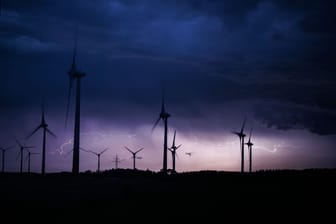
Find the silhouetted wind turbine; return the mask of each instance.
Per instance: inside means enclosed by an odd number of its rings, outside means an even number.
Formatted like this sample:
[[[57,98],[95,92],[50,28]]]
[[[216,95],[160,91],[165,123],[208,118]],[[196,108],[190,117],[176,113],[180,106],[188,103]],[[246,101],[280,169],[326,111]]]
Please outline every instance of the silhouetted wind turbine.
[[[251,138],[252,130],[253,130],[251,127],[249,139],[247,143],[245,144],[248,146],[249,156],[249,172],[252,172],[252,149],[253,143],[251,142]]]
[[[175,145],[176,131],[176,129],[174,133],[173,142],[171,148],[168,149],[171,151],[172,155],[172,166],[173,166],[172,168],[174,173],[176,172],[175,169],[175,161],[176,153],[177,149],[181,147],[181,144],[178,146]]]
[[[39,126],[30,134],[25,138],[28,139],[32,136],[40,129],[44,130],[43,131],[42,148],[42,159],[41,172],[43,176],[45,174],[45,170],[46,152],[46,133],[47,133],[56,138],[56,135],[53,133],[48,129],[48,125],[45,120],[45,116],[44,103],[42,103],[41,118],[41,122]]]
[[[168,122],[168,119],[171,115],[165,111],[165,105],[164,92],[162,95],[162,99],[161,112],[158,119],[155,123],[152,129],[152,133],[160,121],[162,119],[164,123],[164,137],[163,154],[163,165],[162,172],[166,173],[167,171],[167,153],[168,149],[167,142]]]
[[[192,152],[186,152],[185,154],[189,156],[190,156],[194,153]]]
[[[6,151],[10,150],[12,147],[13,149],[12,145],[11,147],[1,148],[3,147],[0,148],[2,152],[2,170],[1,168],[3,174],[5,171],[5,155]]]
[[[73,151],[73,149],[71,149],[67,154],[66,152],[65,157],[69,156]],[[81,148],[79,149],[88,153],[89,153],[91,152],[85,149]]]
[[[30,172],[31,168],[30,170],[31,164],[31,155],[37,155],[40,153],[29,152],[31,151],[27,150],[28,154],[26,158],[27,161],[28,159],[28,173],[30,173]]]
[[[73,53],[72,65],[69,72],[68,71],[69,79],[69,86],[68,97],[66,113],[66,124],[68,118],[69,112],[70,100],[73,83],[76,79],[76,93],[75,114],[74,137],[73,152],[73,156],[72,173],[74,174],[78,174],[79,172],[79,165],[80,143],[80,82],[81,78],[85,77],[87,75],[86,74],[77,70],[76,65],[77,42],[77,32],[76,30],[75,40],[75,44],[74,48]]]
[[[244,119],[240,132],[231,132],[234,134],[238,136],[240,141],[241,155],[241,173],[244,173],[244,137],[247,136],[243,133],[246,121],[246,119]]]
[[[143,150],[145,148],[142,148],[134,152],[132,150],[125,146],[125,149],[131,153],[132,154],[133,162],[133,170],[137,169],[136,168],[136,161],[135,163],[136,159],[140,159],[142,157],[136,157],[136,154]]]
[[[19,153],[17,157],[17,159],[18,159],[20,155],[20,173],[24,172],[23,171],[23,152],[25,149],[36,148],[33,146],[27,146],[23,145],[16,139],[15,139],[20,149]]]
[[[105,148],[104,150],[99,153],[94,152],[90,150],[87,152],[89,152],[97,156],[98,160],[98,164],[97,173],[100,173],[100,158],[102,154],[108,150],[108,148]]]
[[[116,156],[114,160],[113,161],[115,164],[115,169],[118,169],[119,162],[120,164],[121,162],[125,160],[123,159],[121,160],[116,153]]]

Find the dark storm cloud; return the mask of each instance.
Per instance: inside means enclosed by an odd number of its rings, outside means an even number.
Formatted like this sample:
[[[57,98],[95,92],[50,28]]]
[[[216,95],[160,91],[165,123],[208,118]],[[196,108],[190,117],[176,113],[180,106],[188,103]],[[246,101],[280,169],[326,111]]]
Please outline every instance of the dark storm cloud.
[[[323,110],[317,107],[309,107],[297,105],[296,104],[276,103],[268,102],[270,103],[257,104],[255,111],[255,116],[265,123],[269,127],[275,126],[277,128],[281,130],[288,130],[294,128],[301,129],[306,128],[311,132],[323,135],[328,134],[335,134],[336,132],[335,123],[336,119],[336,115],[335,111]]]
[[[86,71],[88,75],[83,83],[84,95],[88,105],[95,105],[96,113],[109,117],[110,112],[124,114],[133,108],[156,108],[158,104],[161,80],[165,79],[171,106],[189,107],[196,111],[199,107],[204,114],[208,105],[232,101],[247,100],[272,101],[294,105],[290,107],[275,107],[267,105],[256,110],[257,118],[272,126],[291,128],[306,128],[318,134],[331,134],[336,132],[329,124],[336,124],[336,118],[328,113],[336,109],[334,68],[335,48],[335,1],[296,1],[276,0],[224,1],[220,0],[206,1],[196,0],[162,1],[147,0],[141,1],[78,1],[12,0],[3,2],[4,12],[0,22],[1,78],[1,106],[35,104],[40,100],[32,99],[23,89],[28,87],[30,94],[40,97],[47,88],[49,99],[63,106],[66,95],[66,72],[70,65],[74,28],[77,24],[80,36],[78,60],[80,68]],[[270,116],[282,112],[283,116]],[[309,121],[313,116],[317,123]],[[140,109],[144,115],[148,111]],[[310,108],[316,108],[314,114]],[[17,85],[16,91],[11,87]],[[180,116],[191,115],[187,113]]]

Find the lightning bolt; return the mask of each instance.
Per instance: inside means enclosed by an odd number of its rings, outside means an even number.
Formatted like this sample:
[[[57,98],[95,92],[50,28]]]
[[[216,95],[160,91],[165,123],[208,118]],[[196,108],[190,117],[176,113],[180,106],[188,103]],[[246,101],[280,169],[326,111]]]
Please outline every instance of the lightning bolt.
[[[274,153],[278,151],[278,147],[277,149],[276,145],[274,145],[273,148],[270,148],[262,146],[255,146],[254,149],[256,149],[266,151],[272,153]]]
[[[93,132],[84,132],[79,135],[84,136],[96,136],[104,138],[111,137],[122,136],[126,137],[131,141],[137,136],[136,134],[120,133],[111,133],[107,134],[102,132],[95,131]],[[67,148],[73,144],[73,138],[71,138],[67,140],[67,141],[63,143],[52,152],[49,154],[54,155],[62,155],[67,153],[68,149]]]

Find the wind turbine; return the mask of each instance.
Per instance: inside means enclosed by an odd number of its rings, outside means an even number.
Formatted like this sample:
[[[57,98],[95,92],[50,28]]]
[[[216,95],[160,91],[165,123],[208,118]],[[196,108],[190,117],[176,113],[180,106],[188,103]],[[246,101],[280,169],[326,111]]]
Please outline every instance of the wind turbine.
[[[241,173],[244,173],[244,137],[247,136],[243,133],[244,131],[245,124],[246,122],[246,118],[245,118],[242,125],[240,132],[235,132],[233,131],[232,133],[238,136],[240,141],[241,155]]]
[[[97,173],[100,173],[100,158],[102,154],[108,150],[108,148],[105,148],[104,150],[99,153],[94,152],[90,150],[86,151],[93,154],[97,156],[98,160],[98,164]]]
[[[176,153],[177,149],[181,147],[181,144],[177,146],[175,145],[176,131],[176,129],[174,133],[173,142],[171,148],[168,149],[171,151],[172,155],[172,160],[173,170],[174,174],[176,172],[175,169],[175,158],[177,154]]]
[[[152,133],[160,121],[161,120],[163,120],[164,124],[164,137],[163,154],[163,165],[162,172],[165,173],[167,172],[167,153],[168,149],[167,145],[167,141],[168,123],[168,119],[171,115],[165,111],[165,103],[164,94],[162,94],[162,99],[161,112],[160,112],[158,120],[155,123],[152,129]]]
[[[190,156],[194,153],[192,152],[186,152],[185,154],[189,156]]]
[[[122,162],[123,161],[125,160],[121,160],[116,153],[116,156],[114,160],[112,161],[115,163],[115,167],[116,171],[118,168],[118,164]]]
[[[37,155],[40,153],[29,152],[31,151],[27,150],[28,154],[26,158],[27,161],[28,159],[28,173],[30,173],[31,161],[31,155]]]
[[[76,31],[75,40],[75,45],[73,50],[73,54],[72,65],[69,72],[68,71],[69,79],[69,83],[68,96],[66,114],[66,124],[68,118],[71,94],[74,81],[76,81],[76,92],[75,113],[74,136],[73,152],[73,156],[72,173],[74,174],[78,174],[79,172],[79,165],[80,143],[80,82],[81,78],[85,77],[87,75],[86,74],[77,70],[76,65],[77,42],[77,33]]]
[[[3,147],[0,148],[2,152],[2,173],[4,173],[5,169],[5,155],[6,151],[10,150],[10,149],[14,147],[10,147],[2,148]]]
[[[142,148],[134,152],[132,150],[125,146],[125,149],[131,153],[132,154],[133,162],[133,170],[136,170],[136,161],[135,163],[136,159],[141,159],[141,157],[136,157],[136,154],[143,150],[145,148]]]
[[[36,148],[33,146],[27,146],[23,145],[16,139],[15,139],[20,149],[19,153],[17,157],[17,159],[18,159],[20,155],[20,173],[24,172],[23,171],[23,152],[25,149]]]
[[[39,129],[42,129],[43,131],[42,148],[42,160],[41,171],[42,175],[45,175],[45,170],[46,152],[46,135],[47,133],[52,136],[56,138],[56,135],[48,129],[48,125],[45,120],[45,116],[44,103],[42,103],[41,118],[41,122],[39,126],[30,134],[25,138],[28,139],[34,135]]]
[[[251,138],[252,130],[253,130],[251,127],[249,139],[247,143],[245,144],[248,146],[249,156],[249,171],[251,174],[252,170],[252,149],[253,143],[251,142]]]

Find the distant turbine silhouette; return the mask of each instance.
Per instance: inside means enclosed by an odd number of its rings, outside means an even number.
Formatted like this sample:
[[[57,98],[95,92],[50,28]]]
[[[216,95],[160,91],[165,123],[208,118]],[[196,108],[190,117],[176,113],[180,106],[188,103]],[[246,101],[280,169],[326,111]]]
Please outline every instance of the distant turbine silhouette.
[[[65,157],[68,157],[72,152],[73,154],[73,149],[72,149],[67,153],[66,152]],[[80,150],[85,152],[89,153],[91,152],[85,149],[81,148],[80,149]]]
[[[240,141],[241,155],[241,173],[244,173],[244,137],[247,136],[243,133],[244,131],[245,124],[246,122],[246,118],[245,118],[242,125],[240,132],[231,132],[234,134],[238,136]]]
[[[80,143],[80,91],[80,79],[86,76],[86,74],[77,70],[76,65],[77,42],[77,32],[76,30],[75,40],[75,44],[74,48],[73,53],[72,65],[69,72],[68,71],[69,79],[69,83],[68,96],[66,114],[66,125],[68,119],[70,103],[71,94],[73,83],[76,79],[76,90],[75,117],[74,134],[73,155],[72,173],[74,174],[78,174],[79,172],[79,165]]]
[[[24,172],[23,171],[23,152],[25,149],[36,148],[33,146],[27,146],[23,145],[16,139],[15,139],[17,144],[18,144],[20,150],[18,155],[17,157],[17,161],[20,155],[20,173]]]
[[[176,129],[174,133],[173,142],[171,148],[168,149],[171,151],[172,155],[172,168],[174,173],[176,172],[175,167],[175,158],[177,154],[176,155],[177,148],[178,150],[181,146],[181,144],[178,146],[175,145],[176,131]]]
[[[104,150],[99,153],[94,152],[90,150],[86,151],[93,154],[97,156],[98,160],[97,174],[98,173],[100,173],[100,158],[102,154],[108,150],[108,148],[105,148]]]
[[[1,146],[0,148],[2,152],[2,170],[1,168],[3,174],[5,171],[5,155],[6,151],[11,150],[9,149],[14,148],[12,146],[10,147],[2,148]]]
[[[42,159],[41,172],[43,176],[45,174],[45,170],[46,152],[46,133],[47,133],[56,138],[56,135],[53,133],[48,129],[48,125],[45,120],[45,114],[44,103],[42,103],[41,118],[41,122],[39,126],[30,134],[25,138],[28,139],[32,136],[40,129],[44,130],[43,131],[42,148]]]
[[[192,152],[186,152],[185,154],[189,156],[190,156],[194,153]]]
[[[168,122],[168,119],[171,115],[165,111],[165,101],[164,92],[163,90],[162,99],[161,112],[158,119],[155,123],[152,129],[152,133],[156,127],[159,123],[161,119],[163,120],[164,124],[164,137],[163,154],[163,165],[162,172],[166,173],[167,171],[167,153],[168,149],[167,142]]]
[[[142,157],[136,157],[136,154],[143,150],[145,148],[142,148],[134,152],[130,149],[128,147],[124,146],[126,150],[130,152],[132,154],[133,162],[133,170],[136,170],[136,161],[135,163],[136,159],[140,159]]]
[[[40,153],[29,152],[31,151],[27,150],[28,154],[26,158],[27,161],[28,159],[28,173],[30,173],[30,172],[31,168],[30,170],[31,166],[31,155],[37,155]]]
[[[248,146],[249,156],[249,172],[252,172],[252,150],[253,142],[252,144],[251,140],[252,130],[253,130],[251,127],[249,139],[247,143],[245,144]]]
[[[115,164],[115,169],[118,169],[119,162],[120,164],[121,162],[125,160],[123,159],[121,160],[116,153],[116,156],[114,160],[113,161]]]

